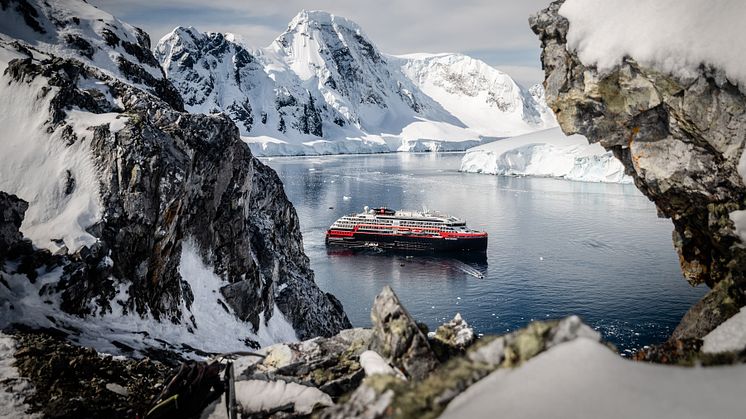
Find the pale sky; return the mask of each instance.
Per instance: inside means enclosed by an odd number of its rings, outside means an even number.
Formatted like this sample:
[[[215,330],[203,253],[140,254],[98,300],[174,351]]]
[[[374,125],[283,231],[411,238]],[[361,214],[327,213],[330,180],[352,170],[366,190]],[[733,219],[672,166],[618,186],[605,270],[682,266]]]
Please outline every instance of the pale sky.
[[[388,54],[458,52],[480,59],[506,72],[523,85],[529,86],[543,79],[539,58],[540,43],[527,24],[529,15],[547,6],[551,0],[385,0],[373,1],[351,0],[252,0],[248,1],[230,0],[88,0],[93,4],[129,23],[142,28],[151,35],[153,43],[177,26],[193,26],[201,31],[230,32],[240,35],[244,43],[251,48],[265,47],[283,31],[292,18],[301,10],[322,10],[346,17],[358,23],[381,51]]]

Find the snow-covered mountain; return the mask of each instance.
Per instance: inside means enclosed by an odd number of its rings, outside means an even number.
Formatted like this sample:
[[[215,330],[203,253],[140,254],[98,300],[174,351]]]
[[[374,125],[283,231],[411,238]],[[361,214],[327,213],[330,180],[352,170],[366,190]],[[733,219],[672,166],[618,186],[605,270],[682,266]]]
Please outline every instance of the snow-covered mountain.
[[[159,41],[155,51],[169,78],[184,97],[186,109],[195,112],[226,112],[238,125],[244,138],[256,154],[307,154],[412,150],[462,150],[490,139],[521,134],[556,125],[553,116],[540,97],[518,85],[507,75],[481,61],[459,54],[391,56],[381,52],[356,23],[342,17],[319,11],[303,11],[292,20],[285,31],[269,47],[252,50],[241,44],[232,34],[202,33],[193,28],[179,27]]]
[[[303,246],[297,216],[276,173],[252,156],[233,122],[222,114],[207,115],[183,113],[183,102],[150,50],[147,34],[80,0],[17,0],[0,2],[0,192],[6,192],[0,200],[0,248],[0,330],[13,324],[54,329],[70,338],[106,351],[146,353],[150,349],[218,352],[240,350],[283,340],[332,334],[350,325],[338,301],[316,287]]]

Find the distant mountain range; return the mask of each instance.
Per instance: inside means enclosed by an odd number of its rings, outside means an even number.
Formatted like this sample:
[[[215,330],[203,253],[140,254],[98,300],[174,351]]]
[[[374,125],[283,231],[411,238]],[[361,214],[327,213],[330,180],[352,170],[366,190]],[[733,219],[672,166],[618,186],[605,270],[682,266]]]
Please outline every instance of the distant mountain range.
[[[479,60],[460,54],[417,54],[394,56],[382,53],[355,22],[321,11],[302,11],[290,23],[284,32],[266,48],[248,49],[231,34],[203,33],[193,28],[178,27],[158,42],[154,52],[169,79],[181,94],[187,111],[207,113],[225,112],[236,122],[244,139],[256,154],[274,155],[425,150],[461,150],[491,139],[521,134],[557,125],[553,115],[544,102],[542,86],[524,89],[509,76]]]

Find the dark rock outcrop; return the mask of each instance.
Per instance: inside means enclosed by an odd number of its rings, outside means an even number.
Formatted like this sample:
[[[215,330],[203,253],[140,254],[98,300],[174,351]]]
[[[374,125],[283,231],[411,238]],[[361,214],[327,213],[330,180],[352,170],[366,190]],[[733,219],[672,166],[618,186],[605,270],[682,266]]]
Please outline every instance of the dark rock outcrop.
[[[621,64],[609,72],[599,73],[594,66],[584,66],[574,51],[567,49],[568,20],[558,13],[563,1],[559,0],[529,19],[532,29],[541,38],[546,97],[565,134],[578,133],[612,151],[623,164],[638,188],[655,203],[660,215],[671,219],[674,226],[673,241],[684,276],[692,284],[704,283],[714,289],[685,318],[674,334],[674,338],[700,338],[730,316],[746,303],[746,249],[736,233],[730,215],[734,211],[746,209],[746,188],[737,168],[746,140],[746,96],[717,69],[702,65],[697,75],[683,79],[643,66],[632,57],[625,57]]]
[[[23,237],[19,230],[29,204],[15,196],[0,191],[0,264],[5,261],[8,256],[13,256],[13,249],[19,246],[23,246]],[[30,247],[30,242],[26,244]]]
[[[420,329],[418,325],[403,306],[394,292],[389,286],[385,286],[383,290],[376,298],[371,313],[373,332],[370,349],[377,352],[394,365],[399,368],[409,377],[415,380],[424,379],[439,363],[430,345],[426,336]]]
[[[20,375],[29,379],[35,390],[25,401],[31,408],[31,413],[41,413],[46,417],[71,418],[96,417],[119,418],[143,417],[148,411],[153,398],[157,396],[175,368],[145,358],[140,361],[116,359],[110,355],[100,354],[92,349],[72,345],[64,340],[44,333],[30,333],[20,332],[12,336],[18,341],[15,355],[15,365]]]
[[[196,279],[180,269],[185,243],[196,249],[198,259],[226,283],[221,291],[226,302],[241,319],[250,323],[255,332],[273,317],[277,306],[301,338],[334,334],[350,325],[339,302],[316,287],[302,244],[298,218],[275,172],[252,156],[248,147],[241,141],[235,124],[223,114],[206,115],[182,113],[181,99],[165,77],[155,77],[153,67],[162,71],[149,49],[148,35],[107,15],[104,30],[86,41],[131,63],[132,72],[113,73],[100,68],[84,54],[79,59],[56,57],[53,51],[29,42],[0,42],[10,57],[26,56],[9,61],[4,76],[9,89],[29,89],[29,95],[49,102],[49,118],[42,128],[50,133],[63,132],[59,139],[50,135],[50,141],[64,141],[64,147],[83,145],[92,160],[96,177],[85,181],[96,183],[102,213],[98,222],[86,229],[96,243],[70,252],[61,280],[49,291],[61,294],[61,309],[77,316],[109,312],[119,284],[127,284],[128,291],[123,304],[124,314],[147,313],[162,321],[194,323],[189,313]],[[42,24],[62,34],[66,27],[47,14],[62,5],[30,2]],[[106,112],[112,123],[89,123],[87,129],[70,120],[70,112],[74,109],[93,121]],[[81,184],[68,170],[65,190],[73,193]],[[163,90],[148,82],[149,78],[166,85]],[[83,22],[95,28],[102,23]],[[144,78],[135,77],[133,72],[142,73]],[[98,9],[91,14],[106,15]],[[214,310],[223,310],[216,301]]]

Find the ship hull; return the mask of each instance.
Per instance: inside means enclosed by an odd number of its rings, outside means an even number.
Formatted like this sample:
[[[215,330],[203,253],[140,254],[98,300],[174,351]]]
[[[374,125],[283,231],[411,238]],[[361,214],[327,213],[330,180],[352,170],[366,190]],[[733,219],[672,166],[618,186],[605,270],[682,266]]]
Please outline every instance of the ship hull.
[[[410,252],[486,252],[489,237],[485,236],[449,238],[382,234],[356,232],[350,236],[339,237],[327,234],[326,241],[327,246],[357,249],[376,248],[387,250]]]

